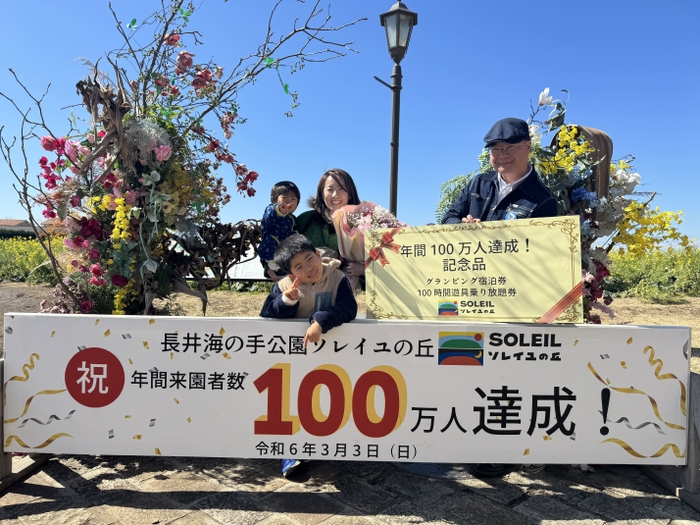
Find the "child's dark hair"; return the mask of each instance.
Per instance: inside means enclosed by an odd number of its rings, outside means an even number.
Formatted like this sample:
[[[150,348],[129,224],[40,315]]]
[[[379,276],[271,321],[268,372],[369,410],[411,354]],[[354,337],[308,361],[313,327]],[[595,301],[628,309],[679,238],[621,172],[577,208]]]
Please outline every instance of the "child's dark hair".
[[[290,181],[280,181],[273,186],[271,190],[271,203],[276,203],[279,196],[282,195],[292,194],[296,197],[297,201],[300,201],[300,192],[296,184]]]
[[[288,274],[291,273],[291,260],[300,253],[309,252],[316,253],[316,249],[310,240],[306,236],[299,234],[293,234],[282,241],[276,249],[274,257],[274,262],[279,266],[281,271]]]

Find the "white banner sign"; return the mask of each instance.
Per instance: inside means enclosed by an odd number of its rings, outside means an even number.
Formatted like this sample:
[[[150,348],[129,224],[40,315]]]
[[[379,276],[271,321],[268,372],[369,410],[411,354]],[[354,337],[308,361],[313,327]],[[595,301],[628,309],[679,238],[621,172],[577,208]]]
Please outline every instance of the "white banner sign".
[[[278,321],[253,318],[180,318],[29,314],[5,315],[4,451],[82,454],[199,456],[432,462],[593,463],[685,464],[687,387],[689,376],[690,328],[640,327],[357,320],[326,333],[322,341],[304,348],[305,320]]]

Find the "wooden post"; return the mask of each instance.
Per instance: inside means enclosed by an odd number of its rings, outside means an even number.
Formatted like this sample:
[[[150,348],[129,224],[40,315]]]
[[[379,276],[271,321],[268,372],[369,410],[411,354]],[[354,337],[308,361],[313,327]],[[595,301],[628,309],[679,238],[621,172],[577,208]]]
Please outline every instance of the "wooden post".
[[[687,464],[680,469],[680,482],[682,490],[692,494],[700,494],[700,437],[698,427],[700,423],[700,375],[691,372],[688,391],[687,414],[687,430],[688,434],[687,443]]]
[[[12,474],[12,453],[4,453],[4,443],[5,439],[4,434],[4,398],[5,394],[4,387],[4,359],[0,359],[0,382],[3,386],[3,395],[0,401],[0,447],[2,447],[0,450],[0,480],[9,476]]]

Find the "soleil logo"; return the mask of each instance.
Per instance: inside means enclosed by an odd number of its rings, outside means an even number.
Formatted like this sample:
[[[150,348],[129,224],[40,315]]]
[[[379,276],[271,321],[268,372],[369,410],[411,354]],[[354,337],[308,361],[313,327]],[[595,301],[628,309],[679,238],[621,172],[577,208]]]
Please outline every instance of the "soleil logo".
[[[458,303],[455,301],[439,301],[437,307],[439,317],[440,316],[458,316]]]
[[[483,366],[484,333],[480,332],[439,332],[438,361],[439,366],[440,365]]]

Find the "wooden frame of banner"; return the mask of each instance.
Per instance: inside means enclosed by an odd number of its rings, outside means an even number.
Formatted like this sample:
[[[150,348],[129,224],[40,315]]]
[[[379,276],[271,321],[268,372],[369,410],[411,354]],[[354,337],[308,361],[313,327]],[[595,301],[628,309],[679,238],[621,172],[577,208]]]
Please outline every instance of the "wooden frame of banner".
[[[13,454],[4,452],[4,425],[0,425],[0,444],[3,445],[3,449],[0,453],[0,494],[14,483],[23,479],[49,460],[53,456],[49,454],[31,454],[13,459]],[[0,421],[4,421],[4,359],[0,359],[0,379],[3,385],[3,401],[0,405]]]

